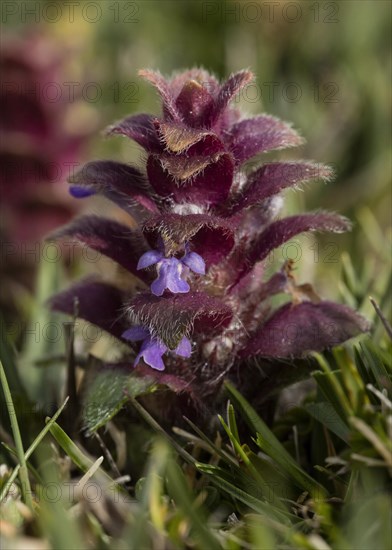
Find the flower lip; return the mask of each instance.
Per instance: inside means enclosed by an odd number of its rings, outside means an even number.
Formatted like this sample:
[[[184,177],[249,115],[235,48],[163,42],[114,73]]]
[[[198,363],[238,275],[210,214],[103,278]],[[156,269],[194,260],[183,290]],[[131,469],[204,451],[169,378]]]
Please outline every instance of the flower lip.
[[[122,335],[124,339],[131,341],[138,341],[143,340],[140,350],[134,361],[134,368],[138,365],[141,359],[143,359],[145,363],[155,370],[163,371],[165,367],[162,357],[168,350],[167,346],[161,341],[159,339],[152,336],[147,328],[140,326],[135,326],[126,330]],[[189,339],[184,336],[173,353],[184,358],[189,358],[191,355],[191,343]]]
[[[169,257],[165,257],[163,252],[164,248],[163,243],[160,243],[160,250],[151,250],[143,254],[140,258],[137,267],[138,270],[157,264],[158,276],[151,285],[151,290],[154,295],[161,296],[167,288],[171,293],[184,293],[189,292],[190,287],[185,278],[187,274],[190,270],[197,274],[205,275],[205,263],[203,259],[199,254],[190,251],[188,242],[185,245],[185,254],[179,259],[174,256]]]
[[[135,360],[134,364],[135,368],[143,357],[144,362],[152,368],[156,370],[162,371],[166,368],[162,359],[162,355],[167,351],[167,347],[163,343],[156,339],[154,339],[149,336],[144,340],[142,344],[141,349]]]
[[[161,296],[166,289],[170,290],[173,293],[185,293],[190,291],[190,287],[186,281],[181,277],[184,273],[184,266],[181,261],[173,257],[171,258],[166,258],[158,262],[158,278],[151,284],[151,292],[157,296]]]

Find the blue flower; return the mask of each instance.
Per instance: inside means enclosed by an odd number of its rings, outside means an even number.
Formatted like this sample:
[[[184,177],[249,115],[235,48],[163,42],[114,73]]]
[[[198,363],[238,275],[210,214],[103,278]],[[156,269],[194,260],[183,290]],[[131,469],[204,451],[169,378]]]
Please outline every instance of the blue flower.
[[[167,346],[161,341],[150,334],[149,330],[141,326],[137,326],[126,330],[122,335],[123,338],[130,341],[136,341],[143,340],[140,351],[135,360],[134,367],[136,367],[142,357],[146,364],[156,370],[163,371],[165,368],[162,358],[163,354],[168,351]],[[191,355],[191,343],[188,338],[183,337],[176,349],[172,351],[177,355],[188,359]]]
[[[150,250],[141,256],[136,269],[144,269],[157,263],[158,276],[154,281],[151,286],[152,293],[157,296],[161,296],[167,288],[173,293],[189,293],[190,287],[185,278],[190,270],[198,274],[205,275],[205,263],[202,257],[198,254],[194,252],[190,252],[187,244],[185,247],[185,253],[183,257],[179,259],[172,257],[166,258],[162,250]]]
[[[69,193],[75,198],[79,199],[89,197],[95,194],[96,194],[94,190],[89,188],[77,185],[70,185],[69,189]]]

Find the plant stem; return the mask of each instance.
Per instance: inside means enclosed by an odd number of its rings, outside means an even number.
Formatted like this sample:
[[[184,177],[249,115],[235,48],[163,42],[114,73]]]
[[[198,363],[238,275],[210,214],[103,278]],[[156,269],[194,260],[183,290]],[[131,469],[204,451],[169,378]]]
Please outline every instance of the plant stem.
[[[33,509],[32,493],[29,480],[24,451],[20,432],[12,397],[5,373],[2,362],[0,360],[0,378],[10,419],[17,454],[20,465],[19,473],[23,498],[25,502],[32,511]]]

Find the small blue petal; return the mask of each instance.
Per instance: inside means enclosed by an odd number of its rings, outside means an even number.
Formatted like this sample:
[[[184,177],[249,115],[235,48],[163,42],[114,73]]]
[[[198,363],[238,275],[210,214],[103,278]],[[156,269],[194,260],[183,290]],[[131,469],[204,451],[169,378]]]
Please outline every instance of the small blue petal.
[[[140,326],[136,326],[128,329],[122,334],[122,337],[127,340],[132,341],[136,341],[143,340],[149,336],[149,331],[145,328]]]
[[[140,352],[135,359],[134,366],[138,366],[137,365],[142,357],[144,362],[154,369],[161,371],[163,371],[165,368],[162,358],[162,355],[167,351],[167,347],[163,343],[156,339],[152,339],[149,335],[149,337],[145,339],[142,345]]]
[[[159,262],[163,257],[163,256],[162,252],[155,250],[150,250],[142,255],[140,258],[137,266],[137,270],[143,269],[155,264]]]
[[[85,198],[91,196],[95,194],[95,190],[90,189],[87,187],[75,185],[71,185],[69,188],[69,192],[73,197],[78,198]]]
[[[180,356],[183,357],[189,358],[191,355],[192,348],[190,340],[186,337],[183,337],[181,341],[177,347],[174,351],[175,354]]]
[[[205,263],[202,257],[198,254],[194,252],[187,252],[181,259],[182,263],[184,264],[195,273],[203,275],[205,274]]]
[[[166,288],[173,293],[185,293],[190,291],[190,287],[186,281],[181,278],[184,269],[180,261],[175,258],[161,260],[158,265],[158,276],[151,286],[151,290],[155,296],[161,296]]]

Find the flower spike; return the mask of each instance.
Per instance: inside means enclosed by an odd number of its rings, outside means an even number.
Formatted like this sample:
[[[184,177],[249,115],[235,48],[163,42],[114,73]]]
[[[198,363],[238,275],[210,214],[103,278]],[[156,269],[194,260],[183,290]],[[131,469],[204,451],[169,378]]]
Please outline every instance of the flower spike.
[[[53,300],[55,307],[70,314],[74,313],[74,299],[78,298],[80,316],[128,342],[139,342],[137,351],[132,344],[129,351],[135,366],[143,362],[156,372],[165,370],[164,355],[171,354],[166,376],[180,379],[193,397],[198,390],[203,396],[216,389],[225,372],[239,380],[254,376],[256,386],[261,380],[252,364],[264,364],[265,358],[278,369],[280,358],[293,360],[311,352],[328,349],[368,329],[369,323],[351,308],[323,300],[309,283],[297,284],[289,261],[275,275],[266,270],[269,254],[298,234],[311,231],[343,232],[351,228],[347,220],[335,214],[322,211],[279,218],[283,190],[297,188],[315,179],[330,180],[332,173],[328,167],[306,161],[260,162],[251,172],[244,166],[257,155],[300,145],[304,140],[291,125],[267,114],[250,117],[243,116],[232,99],[254,78],[248,70],[234,74],[223,84],[202,69],[193,69],[166,79],[158,72],[142,71],[141,75],[154,85],[161,97],[162,110],[159,116],[144,114],[133,115],[111,127],[109,134],[121,134],[134,141],[145,150],[146,164],[140,168],[113,161],[94,161],[71,178],[71,192],[77,199],[96,193],[112,201],[133,217],[131,223],[125,224],[90,216],[76,222],[58,234],[69,236],[109,257],[148,288],[143,290],[135,283],[123,290],[91,280],[62,293]],[[285,293],[288,302],[275,309],[271,297]],[[192,355],[191,335],[196,349]],[[136,375],[144,375],[142,365]]]

